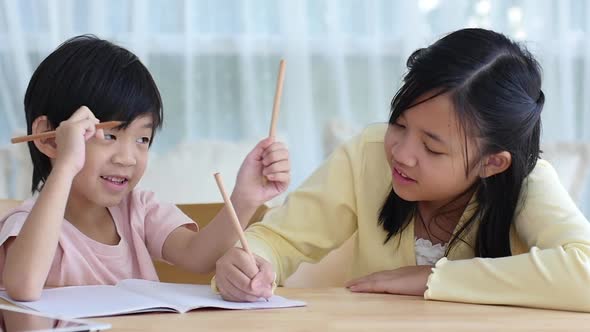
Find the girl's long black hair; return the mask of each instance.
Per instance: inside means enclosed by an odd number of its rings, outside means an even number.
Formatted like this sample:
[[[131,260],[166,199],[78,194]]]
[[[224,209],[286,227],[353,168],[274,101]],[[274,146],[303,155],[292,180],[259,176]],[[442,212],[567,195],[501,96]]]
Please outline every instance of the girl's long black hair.
[[[535,166],[540,154],[541,113],[544,102],[544,95],[541,89],[541,70],[539,64],[527,50],[501,34],[483,29],[463,29],[449,34],[428,47],[415,51],[407,61],[408,71],[404,77],[403,84],[392,100],[389,123],[394,124],[399,116],[410,107],[415,106],[416,100],[428,93],[449,94],[453,101],[456,115],[463,130],[465,147],[468,140],[477,141],[478,156],[465,156],[466,172],[484,156],[504,151],[511,153],[511,164],[506,171],[487,178],[481,178],[466,192],[458,196],[475,194],[477,202],[475,213],[451,238],[447,252],[463,237],[468,229],[479,219],[479,225],[474,250],[477,257],[502,257],[511,255],[509,234],[526,178]],[[392,188],[382,207],[379,216],[379,223],[388,233],[385,242],[404,230],[418,213],[417,202],[404,201]],[[446,213],[444,206],[436,215],[440,216]]]

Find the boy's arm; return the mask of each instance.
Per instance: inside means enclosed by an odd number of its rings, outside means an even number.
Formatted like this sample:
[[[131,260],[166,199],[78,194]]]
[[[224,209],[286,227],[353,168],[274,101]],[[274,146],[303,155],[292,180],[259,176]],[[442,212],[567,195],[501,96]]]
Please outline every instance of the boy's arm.
[[[72,176],[67,172],[54,169],[49,176],[36,202],[26,220],[18,236],[6,242],[6,259],[3,271],[3,283],[9,296],[15,300],[24,301],[31,301],[39,298],[54,258],[64,217],[65,209],[72,182]]]
[[[3,274],[3,281],[7,292],[14,300],[29,301],[38,299],[45,282],[55,255],[62,223],[72,183],[75,176],[82,168],[85,162],[85,141],[94,136],[100,138],[103,134],[101,130],[97,131],[95,125],[99,122],[94,115],[86,106],[82,106],[67,120],[60,123],[57,129],[54,144],[44,141],[34,142],[48,157],[53,159],[53,167],[36,202],[17,237],[6,247],[6,259]],[[33,124],[33,133],[47,130],[37,121],[42,121],[40,116]]]
[[[172,264],[197,273],[208,273],[214,271],[216,261],[220,257],[230,248],[235,245],[238,238],[226,207],[224,207],[207,226],[198,232],[191,231],[185,227],[180,227],[174,230],[168,237],[164,243],[162,251],[164,259]],[[242,227],[245,228],[257,209],[257,206],[249,206],[232,197],[232,201]]]

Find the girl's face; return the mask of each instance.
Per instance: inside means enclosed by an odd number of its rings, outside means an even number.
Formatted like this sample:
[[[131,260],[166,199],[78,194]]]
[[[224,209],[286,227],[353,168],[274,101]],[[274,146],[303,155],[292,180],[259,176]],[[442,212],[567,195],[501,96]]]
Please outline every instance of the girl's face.
[[[478,168],[469,168],[466,177],[465,148],[467,148],[470,163],[476,155],[476,144],[469,138],[465,147],[464,132],[457,121],[452,101],[448,95],[443,94],[419,104],[407,110],[396,120],[395,124],[390,124],[385,136],[385,151],[392,173],[392,183],[395,193],[405,200],[428,203],[435,208],[439,208],[452,200],[471,186],[478,178]]]
[[[72,187],[72,196],[81,198],[96,205],[105,207],[117,205],[137,184],[143,175],[147,165],[149,144],[152,136],[152,118],[150,114],[136,118],[126,129],[117,130],[113,129],[105,130],[105,139],[103,140],[93,137],[86,143],[86,158],[84,166],[74,179]]]

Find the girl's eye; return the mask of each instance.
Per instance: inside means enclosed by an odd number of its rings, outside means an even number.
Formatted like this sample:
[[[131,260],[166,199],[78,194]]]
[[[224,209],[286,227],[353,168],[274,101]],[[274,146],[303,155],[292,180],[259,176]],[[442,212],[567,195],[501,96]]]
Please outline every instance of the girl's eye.
[[[444,153],[434,151],[429,148],[425,143],[424,146],[428,152],[434,155],[441,155]]]
[[[148,137],[142,137],[138,139],[137,142],[141,144],[149,144],[150,142],[150,138]]]
[[[104,139],[107,140],[114,140],[117,138],[112,134],[105,133],[104,135]]]
[[[400,122],[395,122],[394,125],[399,128],[404,129],[405,129],[405,126],[399,123]]]

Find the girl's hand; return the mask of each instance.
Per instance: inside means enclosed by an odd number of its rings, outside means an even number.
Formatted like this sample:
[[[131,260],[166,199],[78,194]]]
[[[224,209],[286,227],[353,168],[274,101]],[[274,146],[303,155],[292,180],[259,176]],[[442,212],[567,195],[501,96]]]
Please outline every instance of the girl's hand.
[[[257,144],[253,150],[248,154],[242,164],[238,173],[235,187],[232,194],[232,201],[246,203],[235,205],[257,207],[282,193],[287,189],[290,182],[290,168],[289,153],[287,148],[282,142],[275,142],[274,138],[265,138]]]
[[[273,290],[272,286],[275,274],[270,263],[258,256],[254,255],[254,259],[243,249],[234,247],[227,251],[216,263],[216,270],[215,281],[220,294],[224,300],[238,302],[255,302],[262,298],[271,298]]]
[[[428,278],[431,273],[432,266],[424,265],[422,266],[410,266],[399,268],[394,270],[377,272],[361,278],[347,282],[345,286],[349,289],[354,292],[381,293],[387,293],[405,295],[411,295],[422,296],[426,290]]]
[[[60,123],[56,130],[56,136],[57,156],[53,168],[69,171],[74,176],[81,170],[85,162],[85,142],[92,137],[103,138],[104,134],[102,129],[96,130],[96,124],[100,122],[86,106],[82,106],[67,120]]]

